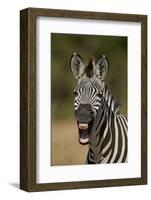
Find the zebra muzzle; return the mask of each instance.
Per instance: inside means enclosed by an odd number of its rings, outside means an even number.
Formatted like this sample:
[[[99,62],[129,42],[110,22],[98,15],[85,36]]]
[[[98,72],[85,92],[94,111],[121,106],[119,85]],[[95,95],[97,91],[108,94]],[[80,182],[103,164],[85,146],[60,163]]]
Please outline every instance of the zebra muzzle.
[[[88,129],[88,124],[84,123],[79,123],[79,129]]]

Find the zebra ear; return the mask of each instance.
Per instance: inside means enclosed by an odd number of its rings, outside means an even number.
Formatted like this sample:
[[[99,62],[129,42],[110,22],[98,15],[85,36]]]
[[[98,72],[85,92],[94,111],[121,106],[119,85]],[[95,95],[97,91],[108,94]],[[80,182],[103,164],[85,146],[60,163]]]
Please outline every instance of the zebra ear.
[[[71,70],[75,78],[78,79],[82,76],[84,75],[86,67],[86,65],[85,65],[83,60],[79,54],[75,53],[74,52],[71,58],[70,64],[71,68]]]
[[[96,61],[94,59],[93,64],[93,72],[99,79],[104,80],[108,72],[108,69],[109,65],[105,55],[103,55],[99,57]]]

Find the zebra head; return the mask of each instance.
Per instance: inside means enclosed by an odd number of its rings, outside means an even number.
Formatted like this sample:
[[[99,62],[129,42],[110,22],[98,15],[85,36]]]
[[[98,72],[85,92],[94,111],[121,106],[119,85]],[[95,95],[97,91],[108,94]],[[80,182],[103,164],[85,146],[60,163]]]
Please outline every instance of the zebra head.
[[[108,62],[105,56],[103,55],[99,57],[99,58],[95,60],[95,57],[91,58],[88,64],[85,64],[84,60],[82,58],[79,54],[73,53],[72,57],[71,58],[71,64],[70,62],[72,72],[74,76],[78,81],[77,85],[74,90],[74,93],[75,97],[74,102],[75,116],[77,121],[79,133],[79,142],[82,144],[87,144],[89,141],[89,135],[91,134],[94,121],[97,115],[98,110],[102,106],[103,102],[103,90],[105,86],[104,80],[107,74],[108,70]]]

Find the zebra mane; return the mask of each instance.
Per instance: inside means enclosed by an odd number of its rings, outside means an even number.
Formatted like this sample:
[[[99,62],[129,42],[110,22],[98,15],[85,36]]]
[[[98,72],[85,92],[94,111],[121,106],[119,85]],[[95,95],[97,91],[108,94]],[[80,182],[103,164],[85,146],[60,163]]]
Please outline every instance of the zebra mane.
[[[94,77],[94,79],[101,88],[102,93],[104,100],[105,101],[107,106],[112,110],[112,112],[116,113],[114,114],[118,113],[120,106],[120,104],[111,93],[108,89],[106,84],[105,81],[103,81],[101,80],[96,77]],[[99,90],[101,89],[99,88],[98,88]]]
[[[102,92],[103,97],[102,101],[104,102],[99,109],[97,115],[95,122],[94,120],[93,132],[94,132],[98,135],[100,130],[101,129],[97,128],[102,126],[102,121],[100,124],[100,120],[103,116],[104,119],[105,116],[102,110],[102,107],[104,111],[105,106],[110,113],[110,111],[113,112],[115,115],[120,113],[119,112],[120,105],[116,99],[115,99],[113,95],[112,96],[106,85],[104,81],[103,83],[102,85],[103,89],[102,87],[103,94]],[[107,114],[109,114],[108,111]]]
[[[103,92],[103,96],[105,101],[109,108],[110,106],[111,109],[115,114],[118,113],[120,106],[120,104],[110,92],[107,87],[105,84]]]

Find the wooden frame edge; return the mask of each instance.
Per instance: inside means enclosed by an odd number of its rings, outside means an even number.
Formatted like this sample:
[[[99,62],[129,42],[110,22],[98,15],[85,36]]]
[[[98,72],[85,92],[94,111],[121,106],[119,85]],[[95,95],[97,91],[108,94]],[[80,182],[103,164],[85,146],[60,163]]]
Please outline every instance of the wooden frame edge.
[[[35,51],[36,45],[35,30],[36,32],[35,19],[30,10],[31,9],[25,9],[20,12],[20,189],[27,191],[31,191],[36,183],[36,148],[35,150],[36,144],[36,62],[35,64],[36,56]]]
[[[28,9],[26,9],[20,12],[20,188],[27,191],[28,189],[29,182],[28,177],[28,169],[29,171],[28,164],[28,158],[27,145],[28,137],[27,133],[28,129],[28,67],[25,66],[28,66]]]
[[[141,24],[141,175],[143,180],[146,185],[147,183],[147,162],[148,164],[147,157],[147,119],[147,36],[147,16],[144,16],[142,21]]]

